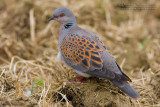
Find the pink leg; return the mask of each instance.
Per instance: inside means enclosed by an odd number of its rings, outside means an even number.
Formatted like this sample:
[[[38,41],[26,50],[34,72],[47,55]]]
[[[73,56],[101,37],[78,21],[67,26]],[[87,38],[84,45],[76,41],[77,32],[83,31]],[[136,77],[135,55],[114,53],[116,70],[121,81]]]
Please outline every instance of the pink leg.
[[[84,77],[80,76],[75,79],[77,80],[70,80],[70,82],[77,82],[86,83],[86,80],[85,82]]]
[[[78,82],[85,83],[87,82],[84,80],[84,77],[80,76],[78,78],[77,76]]]

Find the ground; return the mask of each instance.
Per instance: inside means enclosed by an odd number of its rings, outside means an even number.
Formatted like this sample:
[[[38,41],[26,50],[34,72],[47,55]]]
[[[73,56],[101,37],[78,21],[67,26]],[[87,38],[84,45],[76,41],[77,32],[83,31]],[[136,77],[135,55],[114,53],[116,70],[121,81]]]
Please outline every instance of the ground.
[[[17,0],[1,0],[0,7],[0,84],[0,105],[4,107],[31,106],[35,107],[40,106],[46,107],[49,106],[61,107],[65,106],[72,107],[93,107],[97,106],[108,107],[153,107],[160,107],[160,29],[160,2],[157,0],[125,0],[121,1],[105,0],[81,0],[77,1],[71,0]],[[59,23],[53,21],[47,23],[47,19],[51,17],[53,10],[61,7],[66,7],[71,9],[75,15],[78,24],[81,27],[97,34],[103,41],[106,46],[122,69],[133,81],[131,84],[137,91],[140,95],[142,97],[138,100],[130,98],[113,85],[110,81],[98,78],[91,78],[86,80],[86,83],[73,83],[69,81],[77,76],[72,69],[57,60],[56,56],[58,52],[58,45]]]

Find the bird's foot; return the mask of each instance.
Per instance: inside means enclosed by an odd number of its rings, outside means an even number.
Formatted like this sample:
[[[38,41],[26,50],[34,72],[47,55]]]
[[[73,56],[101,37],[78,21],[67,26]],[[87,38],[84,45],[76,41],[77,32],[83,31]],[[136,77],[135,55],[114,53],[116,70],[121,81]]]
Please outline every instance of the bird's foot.
[[[81,76],[77,77],[76,76],[76,80],[68,80],[71,82],[75,82],[86,83],[85,79],[84,81],[85,78]]]

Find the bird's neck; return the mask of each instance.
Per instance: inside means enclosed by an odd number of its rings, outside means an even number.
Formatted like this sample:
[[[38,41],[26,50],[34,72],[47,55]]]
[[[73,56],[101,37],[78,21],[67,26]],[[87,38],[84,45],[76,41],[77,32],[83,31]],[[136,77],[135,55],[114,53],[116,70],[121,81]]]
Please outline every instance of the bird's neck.
[[[66,30],[68,30],[74,26],[78,24],[74,21],[67,21],[69,22],[62,23],[61,26],[63,28]]]
[[[68,21],[64,22],[61,23],[61,27],[62,27],[66,30],[68,30],[74,26],[77,25],[76,19],[74,15],[71,17],[70,17]]]
[[[69,22],[61,23],[61,25],[59,35],[59,44],[61,43],[63,39],[66,35],[67,34],[69,33],[71,29],[75,26],[77,26],[77,23],[72,21],[67,21]],[[59,45],[59,46],[60,46],[61,45]]]

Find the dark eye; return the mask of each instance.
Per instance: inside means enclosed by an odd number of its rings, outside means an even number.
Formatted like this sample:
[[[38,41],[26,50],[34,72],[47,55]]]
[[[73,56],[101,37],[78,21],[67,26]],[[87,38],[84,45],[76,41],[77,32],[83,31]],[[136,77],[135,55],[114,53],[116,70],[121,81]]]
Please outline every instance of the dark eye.
[[[56,18],[58,18],[58,16],[53,16]]]
[[[58,16],[62,17],[65,16],[65,15],[66,14],[62,13]]]

